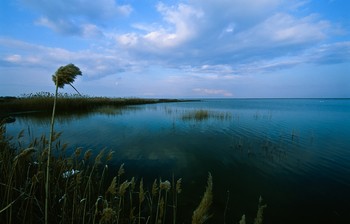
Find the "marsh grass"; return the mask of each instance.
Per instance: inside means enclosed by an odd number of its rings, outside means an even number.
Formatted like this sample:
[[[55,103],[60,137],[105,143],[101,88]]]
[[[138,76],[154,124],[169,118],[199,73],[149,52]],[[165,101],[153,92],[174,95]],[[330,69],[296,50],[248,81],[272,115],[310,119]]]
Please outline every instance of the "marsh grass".
[[[76,111],[77,112],[90,111],[97,108],[109,106],[116,107],[131,105],[148,104],[159,103],[176,102],[181,101],[176,99],[154,99],[132,98],[118,98],[96,97],[90,97],[85,95],[58,93],[57,103],[56,107],[56,111],[59,113]],[[53,107],[54,101],[54,94],[47,92],[39,92],[39,93],[23,95],[17,98],[13,97],[0,97],[0,108],[3,113],[14,113],[36,111],[47,112],[51,112]]]
[[[202,109],[198,109],[200,110],[196,110],[185,112],[182,116],[182,120],[189,120],[202,121],[210,119],[221,120],[228,120],[232,119],[232,115],[231,114],[227,112],[223,112],[213,111]]]
[[[129,179],[125,178],[125,172],[124,163],[117,170],[109,168],[108,164],[114,155],[113,151],[101,150],[95,155],[91,151],[78,148],[68,155],[66,148],[66,144],[62,144],[59,139],[60,133],[55,132],[53,136],[53,152],[49,171],[50,179],[49,186],[50,192],[49,196],[48,217],[49,223],[94,223],[143,224],[190,223],[191,217],[183,217],[179,214],[178,203],[179,197],[182,192],[182,179],[173,177],[171,181],[158,178],[150,186],[146,186],[144,180],[133,177]],[[25,133],[21,133],[15,138],[6,137],[6,127],[1,120],[0,131],[0,219],[2,223],[44,223],[45,191],[48,140],[45,136],[35,139],[28,145],[21,143],[21,139]],[[213,201],[213,177],[209,174],[206,189],[202,198],[198,202],[197,208],[189,208],[194,210],[192,219],[192,223],[210,223],[212,215],[211,208]],[[262,223],[263,211],[266,206],[260,201],[255,223]],[[113,172],[115,176],[108,178]]]

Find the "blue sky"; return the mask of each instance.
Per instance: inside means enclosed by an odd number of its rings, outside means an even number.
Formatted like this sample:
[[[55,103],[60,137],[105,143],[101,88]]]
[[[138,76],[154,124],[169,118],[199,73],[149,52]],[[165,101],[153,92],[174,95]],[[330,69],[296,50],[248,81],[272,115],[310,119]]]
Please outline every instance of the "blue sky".
[[[50,76],[61,66],[72,63],[78,66],[84,74],[74,82],[75,87],[83,94],[94,96],[125,97],[173,97],[177,98],[202,97],[350,97],[350,1],[346,0],[176,0],[165,1],[143,0],[62,0],[58,1],[40,0],[2,0],[0,4],[0,95],[15,95],[44,91],[54,92],[54,86]],[[75,92],[68,86],[60,92]]]

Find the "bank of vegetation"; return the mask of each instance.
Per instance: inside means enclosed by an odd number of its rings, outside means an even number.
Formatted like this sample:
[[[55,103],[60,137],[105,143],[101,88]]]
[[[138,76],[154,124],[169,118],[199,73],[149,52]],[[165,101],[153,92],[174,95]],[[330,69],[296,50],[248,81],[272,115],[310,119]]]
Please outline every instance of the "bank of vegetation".
[[[150,104],[159,103],[180,102],[184,102],[186,100],[172,99],[161,99],[139,98],[119,98],[97,97],[83,96],[76,94],[60,94],[59,92],[57,99],[56,110],[58,113],[62,113],[66,112],[70,113],[79,112],[85,112],[93,110],[98,108],[107,106],[116,107],[126,106],[131,105]],[[54,100],[55,95],[51,93],[47,92],[38,92],[40,93],[22,95],[21,97],[0,97],[0,110],[3,116],[7,114],[26,112],[46,112],[50,113],[52,111]]]

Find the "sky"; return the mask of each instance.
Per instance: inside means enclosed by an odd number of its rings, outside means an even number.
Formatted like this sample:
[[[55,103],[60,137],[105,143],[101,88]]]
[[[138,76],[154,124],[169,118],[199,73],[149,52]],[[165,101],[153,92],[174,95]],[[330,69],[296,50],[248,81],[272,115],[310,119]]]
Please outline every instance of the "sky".
[[[59,67],[72,63],[79,67],[84,75],[77,78],[73,84],[82,94],[92,96],[122,97],[181,98],[284,98],[314,97],[350,98],[350,1],[346,0],[173,0],[165,1],[143,0],[62,0],[58,1],[42,0],[0,0],[0,96],[20,96],[24,94],[43,92],[54,92],[55,88],[51,77]],[[69,85],[59,91],[65,93],[75,93]]]

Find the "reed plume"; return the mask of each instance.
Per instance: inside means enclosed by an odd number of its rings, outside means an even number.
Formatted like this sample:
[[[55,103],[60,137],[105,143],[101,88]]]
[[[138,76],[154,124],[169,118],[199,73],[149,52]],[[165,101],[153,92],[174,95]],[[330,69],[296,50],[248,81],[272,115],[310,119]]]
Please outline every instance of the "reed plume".
[[[112,181],[109,187],[108,188],[106,193],[111,193],[113,195],[117,194],[116,193],[116,178],[115,176],[112,180]]]
[[[25,149],[13,159],[14,164],[17,164],[18,161],[24,159],[24,160],[28,160],[28,159],[36,150],[32,147],[30,148]]]
[[[181,190],[182,178],[179,178],[176,183],[173,193],[173,224],[177,223],[176,222],[177,206],[177,202],[178,200],[177,195],[181,193],[182,189]],[[173,178],[174,180],[174,175]]]
[[[124,167],[124,164],[124,163],[120,165],[122,166],[120,166],[117,174],[118,178],[118,182],[117,182],[119,186],[120,182],[120,180],[121,176],[125,173]]]
[[[127,180],[123,182],[119,187],[118,196],[119,194],[119,204],[117,214],[117,223],[119,223],[120,216],[120,212],[123,210],[122,205],[122,201],[123,203],[125,193],[130,184],[130,182],[128,182]]]
[[[92,150],[91,149],[87,150],[84,154],[84,160],[82,161],[88,161],[91,156],[92,152]]]
[[[158,191],[157,179],[155,179],[152,186],[152,196],[155,197],[157,195]]]
[[[119,186],[119,190],[118,193],[120,197],[124,197],[126,191],[130,184],[130,182],[128,182],[127,180],[125,181]]]
[[[244,214],[243,213],[241,220],[240,219],[239,224],[246,224],[246,218]]]
[[[100,222],[101,223],[113,223],[114,218],[115,220],[116,212],[111,208],[105,208],[104,210],[103,208],[102,216]]]
[[[163,223],[165,222],[166,214],[167,203],[168,193],[171,188],[171,183],[167,180],[165,181],[160,184],[160,188],[164,190],[165,192],[164,208]]]
[[[212,177],[211,173],[209,173],[208,178],[206,190],[199,205],[195,211],[193,213],[192,220],[192,224],[201,224],[207,221],[207,220],[212,216],[208,214],[210,207],[212,203],[213,197],[212,191],[213,187]]]
[[[264,210],[267,206],[267,205],[262,203],[262,201],[263,201],[261,196],[260,195],[259,200],[258,209],[256,217],[254,221],[254,224],[262,224],[263,222],[263,214]]]

